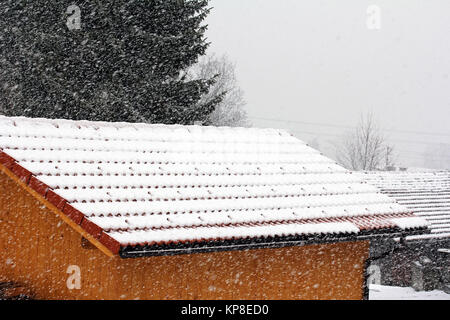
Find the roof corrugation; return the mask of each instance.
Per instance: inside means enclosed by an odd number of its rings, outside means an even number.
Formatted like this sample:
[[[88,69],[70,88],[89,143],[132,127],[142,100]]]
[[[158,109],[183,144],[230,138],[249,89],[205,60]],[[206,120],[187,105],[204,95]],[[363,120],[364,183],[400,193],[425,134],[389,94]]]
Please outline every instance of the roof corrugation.
[[[406,208],[400,205],[337,164],[284,131],[271,129],[222,128],[193,126],[176,126],[0,117],[0,145],[8,166],[66,214],[97,237],[106,238],[105,243],[118,242],[120,247],[140,245],[161,245],[186,242],[225,241],[236,239],[314,235],[355,234],[372,230],[414,230],[426,227],[426,221],[414,219]],[[16,162],[11,165],[9,157]],[[412,219],[408,225],[405,220]]]
[[[422,217],[430,223],[431,235],[409,237],[410,240],[429,239],[437,239],[450,238],[450,171],[428,171],[422,172],[418,171],[410,172],[404,172],[389,171],[385,172],[366,172],[363,176],[369,183],[379,188],[381,192],[387,195],[412,211],[418,216]]]

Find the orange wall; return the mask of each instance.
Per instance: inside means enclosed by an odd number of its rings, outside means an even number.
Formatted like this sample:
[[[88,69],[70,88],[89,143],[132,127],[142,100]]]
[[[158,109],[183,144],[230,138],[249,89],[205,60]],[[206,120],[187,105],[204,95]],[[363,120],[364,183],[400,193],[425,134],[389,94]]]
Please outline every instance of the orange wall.
[[[154,257],[124,260],[116,257],[112,258],[97,249],[84,249],[81,245],[81,235],[66,224],[51,210],[6,175],[0,170],[0,246],[1,250],[0,281],[18,281],[35,292],[38,299],[361,299],[363,295],[363,278],[364,262],[368,255],[368,242],[345,243],[276,249],[266,249],[161,257]],[[69,290],[65,283],[69,276],[66,272],[69,265],[78,265],[81,271],[81,289]]]

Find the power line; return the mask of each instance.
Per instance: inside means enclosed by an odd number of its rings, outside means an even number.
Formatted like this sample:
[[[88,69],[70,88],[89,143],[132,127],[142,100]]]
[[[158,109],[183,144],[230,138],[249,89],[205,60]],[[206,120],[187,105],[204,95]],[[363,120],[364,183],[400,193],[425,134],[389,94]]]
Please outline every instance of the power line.
[[[403,154],[405,153],[421,157],[425,157],[428,156],[440,158],[446,159],[450,159],[450,154],[448,155],[442,155],[436,154],[438,155],[433,154],[431,155],[414,151],[410,150],[398,150],[394,149],[394,152],[397,152]]]
[[[259,119],[263,120],[280,122],[293,123],[304,124],[318,126],[354,129],[356,128],[354,127],[342,125],[322,124],[309,122],[305,122],[293,120],[280,120],[276,119],[260,118],[252,117],[252,119]],[[422,159],[424,160],[426,155],[418,152],[410,151],[399,150],[400,154],[399,155],[402,159],[406,159],[415,160]],[[295,129],[286,129],[290,132],[301,134],[305,134],[317,136],[336,137],[344,135],[333,134],[321,132],[308,131]],[[389,139],[392,141],[400,143],[416,144],[433,145],[441,145],[447,143],[436,143],[424,141],[395,139]],[[433,155],[433,157],[438,159],[445,160],[449,159],[449,157],[444,155]],[[409,155],[405,155],[405,153],[409,153]]]
[[[334,137],[341,136],[336,134],[320,133],[310,131],[306,131],[293,129],[289,129],[286,131],[292,132],[304,134],[306,134],[318,136],[327,136]]]
[[[421,158],[419,159],[424,159],[426,156],[426,154],[415,151],[410,150],[412,151],[399,150],[395,148],[393,152],[399,152],[401,157],[404,158],[409,158],[413,157],[416,159]],[[295,130],[297,129],[288,130],[291,132],[304,134],[308,134],[318,136],[336,137],[339,135],[333,134],[321,133],[305,131]],[[432,157],[441,159],[445,160],[450,159],[450,156],[442,155],[436,155],[435,153]],[[413,154],[415,155],[406,156],[404,155],[406,153]],[[414,141],[412,141],[412,143],[417,143]],[[330,141],[327,142],[331,143]],[[430,143],[425,143],[428,144]]]
[[[342,128],[351,129],[355,129],[355,127],[343,125],[330,124],[318,123],[312,122],[308,122],[293,120],[272,119],[269,118],[257,117],[248,117],[251,119],[268,121],[279,122],[292,123],[308,125],[321,126],[331,127]]]
[[[410,144],[434,145],[446,145],[450,143],[444,143],[431,142],[420,140],[393,139],[388,139],[388,140],[399,143]],[[270,121],[284,122],[289,123],[296,123],[313,125],[322,126],[334,127],[345,128],[351,128],[355,129],[355,127],[336,125],[315,124],[306,122],[281,120],[274,120],[262,118],[258,118],[259,119]],[[287,129],[288,131],[293,132],[304,134],[314,135],[319,136],[330,136],[334,137],[338,136],[342,136],[343,135],[332,134],[320,132],[308,131],[293,129]],[[252,119],[256,119],[256,118],[252,118]],[[388,131],[390,130],[385,130]]]
[[[353,126],[334,124],[324,123],[313,122],[309,122],[293,120],[272,119],[268,118],[260,117],[249,117],[250,119],[267,121],[278,122],[291,123],[307,125],[327,127],[331,127],[349,129],[357,129]],[[405,130],[387,129],[383,131],[411,134],[422,135],[441,136],[445,136],[450,137],[450,133],[430,132],[421,131]]]
[[[426,142],[428,141],[414,140],[394,139],[387,139],[390,141],[398,143],[408,144],[412,144],[433,145],[439,145],[437,146],[444,145],[450,145],[450,144],[446,143]],[[323,136],[334,137],[343,136],[338,134],[333,134],[318,132],[307,131],[292,129],[288,129],[288,131],[297,133],[313,135],[318,136]]]
[[[414,144],[432,145],[439,145],[437,146],[446,145],[450,145],[450,143],[443,143],[431,142],[416,140],[412,140],[394,139],[388,139],[388,140],[399,143]]]
[[[401,153],[401,154],[397,155],[400,157],[403,158],[412,159],[416,159],[429,160],[431,159],[426,159],[426,157],[425,156],[415,155],[405,155]],[[430,160],[446,160],[450,158],[446,157],[438,156],[433,156],[433,157],[434,158]]]

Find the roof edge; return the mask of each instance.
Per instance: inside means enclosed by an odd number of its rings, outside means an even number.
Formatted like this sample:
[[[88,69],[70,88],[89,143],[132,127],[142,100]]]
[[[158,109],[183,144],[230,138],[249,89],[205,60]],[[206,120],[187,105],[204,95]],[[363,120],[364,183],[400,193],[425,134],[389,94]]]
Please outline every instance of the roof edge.
[[[101,228],[92,222],[81,212],[72,207],[67,200],[61,197],[53,191],[53,189],[41,181],[29,171],[23,167],[12,157],[0,149],[0,171],[4,173],[18,184],[36,199],[42,203],[59,217],[73,229],[85,238],[106,255],[110,257],[116,257],[119,253],[121,245],[116,240],[111,237]]]
[[[404,238],[411,235],[418,234],[422,234],[427,228],[417,228],[413,230],[405,231],[398,228],[384,229],[365,231],[355,234],[311,235],[305,235],[278,237],[239,239],[234,239],[218,241],[210,241],[198,242],[194,245],[181,243],[173,244],[146,246],[134,246],[122,247],[119,254],[121,258],[125,259],[132,258],[139,258],[157,256],[169,256],[199,253],[208,253],[228,251],[240,251],[256,249],[272,249],[299,246],[349,242],[367,241],[381,239],[387,239]]]
[[[51,124],[55,124],[56,122],[60,122],[78,125],[91,126],[112,126],[117,128],[122,127],[126,127],[135,126],[140,127],[144,126],[145,127],[149,126],[156,127],[188,127],[192,128],[196,127],[207,128],[232,129],[249,129],[262,131],[265,130],[271,130],[275,131],[279,133],[283,133],[292,136],[294,135],[287,130],[278,128],[259,128],[240,126],[236,127],[226,126],[199,125],[191,124],[189,125],[175,124],[153,123],[139,122],[109,121],[87,120],[86,119],[76,120],[60,118],[29,117],[21,116],[6,116],[0,114],[0,120],[3,119],[27,121],[35,121],[46,122]]]

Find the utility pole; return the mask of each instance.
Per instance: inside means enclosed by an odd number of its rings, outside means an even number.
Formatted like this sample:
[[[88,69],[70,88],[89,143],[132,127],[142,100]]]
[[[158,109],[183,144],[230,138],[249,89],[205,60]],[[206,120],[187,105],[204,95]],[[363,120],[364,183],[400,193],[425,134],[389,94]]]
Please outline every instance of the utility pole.
[[[385,166],[386,170],[390,165],[391,167],[391,157],[393,150],[393,148],[389,146],[387,146],[386,149],[386,157],[385,161],[386,161]]]

